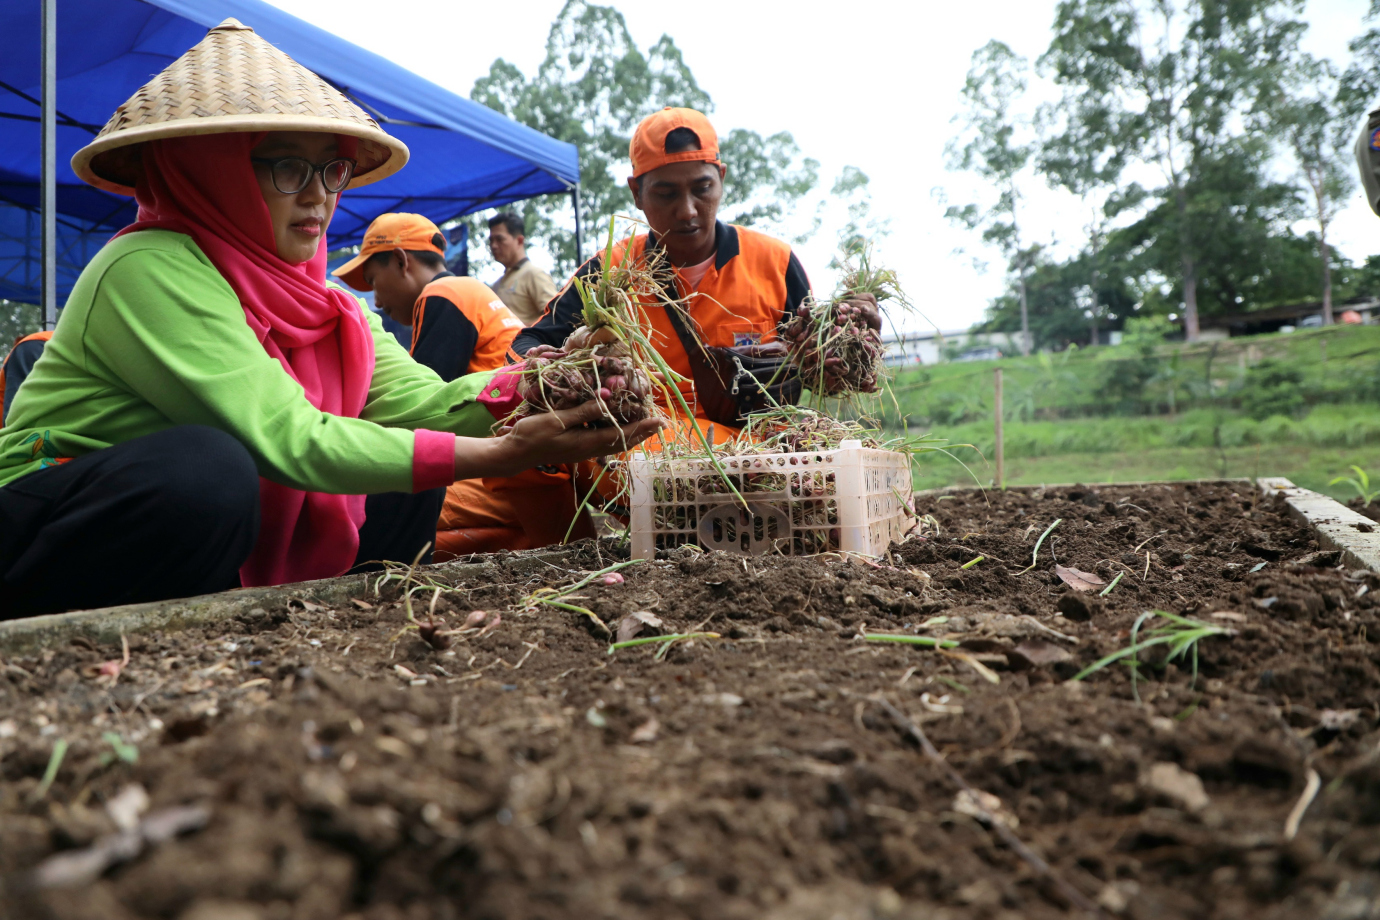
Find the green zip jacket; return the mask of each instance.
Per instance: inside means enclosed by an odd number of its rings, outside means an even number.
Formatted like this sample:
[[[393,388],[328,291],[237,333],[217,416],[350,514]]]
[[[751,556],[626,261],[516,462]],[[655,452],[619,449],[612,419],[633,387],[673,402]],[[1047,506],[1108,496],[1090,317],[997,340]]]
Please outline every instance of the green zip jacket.
[[[0,430],[0,487],[43,467],[181,424],[203,424],[232,434],[250,451],[263,478],[304,491],[355,495],[425,489],[452,481],[453,436],[487,436],[495,418],[475,400],[492,373],[473,374],[445,384],[433,371],[413,361],[362,302],[374,338],[375,366],[366,403],[358,420],[324,413],[309,404],[301,386],[266,352],[247,323],[236,293],[189,236],[169,231],[149,230],[123,236],[106,245],[81,274],[52,338],[12,403],[6,426]]]

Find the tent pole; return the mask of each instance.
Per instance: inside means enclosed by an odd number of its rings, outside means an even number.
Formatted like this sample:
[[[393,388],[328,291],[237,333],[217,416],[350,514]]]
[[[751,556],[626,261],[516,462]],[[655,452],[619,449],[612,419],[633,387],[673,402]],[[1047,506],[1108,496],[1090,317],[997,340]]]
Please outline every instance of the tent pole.
[[[571,195],[574,209],[575,223],[575,247],[577,259],[576,258],[577,265],[583,264],[582,241],[581,214],[579,195],[579,184],[577,183],[571,190]]]
[[[41,277],[43,329],[54,330],[57,320],[56,259],[56,125],[55,121],[56,101],[56,49],[57,45],[56,12],[57,0],[42,0],[41,53],[41,247],[42,273]]]

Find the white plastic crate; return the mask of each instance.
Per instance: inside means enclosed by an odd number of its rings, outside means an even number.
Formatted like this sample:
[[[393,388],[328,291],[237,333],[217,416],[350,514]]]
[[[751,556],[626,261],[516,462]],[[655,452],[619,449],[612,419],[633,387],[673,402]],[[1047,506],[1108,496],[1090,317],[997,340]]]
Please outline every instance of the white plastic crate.
[[[658,455],[635,454],[627,464],[631,488],[631,551],[633,558],[652,558],[657,550],[689,544],[747,555],[769,554],[808,555],[824,552],[849,552],[872,556],[881,556],[891,541],[903,538],[911,525],[908,503],[913,485],[908,454],[862,447],[860,440],[845,440],[838,449],[818,452],[765,454],[722,458],[721,465],[749,505],[745,511],[708,459],[667,459]]]

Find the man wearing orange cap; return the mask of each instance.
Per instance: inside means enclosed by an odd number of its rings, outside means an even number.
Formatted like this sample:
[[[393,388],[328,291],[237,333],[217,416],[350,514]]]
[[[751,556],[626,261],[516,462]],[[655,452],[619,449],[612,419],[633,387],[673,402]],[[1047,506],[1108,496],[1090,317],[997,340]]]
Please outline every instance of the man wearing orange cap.
[[[650,248],[661,248],[675,271],[675,297],[685,299],[688,323],[658,303],[643,303],[650,321],[649,338],[670,368],[685,380],[680,389],[696,419],[678,419],[679,436],[670,428],[661,437],[686,437],[692,423],[719,442],[735,436],[747,412],[799,399],[800,381],[781,370],[785,349],[777,340],[777,326],[794,315],[811,291],[806,273],[787,243],[747,228],[717,221],[727,168],[719,159],[718,136],[706,116],[695,110],[669,107],[642,120],[629,144],[633,175],[627,180],[636,207],[642,211],[651,231],[617,243],[611,256],[617,263],[627,252],[635,260]],[[519,357],[541,346],[559,348],[581,322],[581,300],[573,284],[568,284],[540,320],[517,335],[512,348]],[[881,327],[875,297],[865,293],[849,298],[875,329]],[[577,270],[577,278],[602,272],[602,250]],[[603,476],[598,487],[607,496],[618,487]],[[676,405],[661,406],[674,418],[681,413]]]
[[[446,381],[502,366],[514,338],[523,325],[488,286],[473,278],[456,276],[444,268],[445,237],[431,220],[415,213],[388,213],[376,218],[367,230],[359,255],[333,272],[354,290],[373,291],[376,306],[397,322],[412,328],[411,356]],[[535,530],[536,538],[549,542],[539,514],[529,514],[529,505],[563,500],[565,491],[571,493],[570,507],[574,507],[572,487],[567,483],[554,494],[491,492],[478,480],[462,480],[450,485],[437,526],[436,561],[442,561],[466,553],[525,548],[534,544],[524,520]]]
[[[334,275],[356,290],[374,292],[375,305],[398,323],[412,327],[411,356],[433,370],[446,382],[467,374],[502,367],[507,350],[522,325],[490,288],[476,279],[456,276],[444,268],[446,239],[433,222],[419,214],[389,213],[376,218],[367,229],[359,255],[334,271]]]

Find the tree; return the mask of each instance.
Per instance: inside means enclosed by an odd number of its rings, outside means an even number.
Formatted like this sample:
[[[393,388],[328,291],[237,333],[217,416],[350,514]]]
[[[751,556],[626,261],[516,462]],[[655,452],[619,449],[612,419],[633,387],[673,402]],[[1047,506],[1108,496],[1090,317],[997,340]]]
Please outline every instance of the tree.
[[[974,52],[962,93],[966,109],[954,119],[962,124],[962,133],[947,144],[948,169],[971,171],[991,184],[997,192],[997,200],[985,208],[977,204],[948,207],[945,217],[974,230],[982,229],[982,241],[997,246],[1008,259],[1009,270],[1015,274],[1020,308],[1022,355],[1029,355],[1033,347],[1029,320],[1028,275],[1035,251],[1023,243],[1020,215],[1021,192],[1018,179],[1034,158],[1038,146],[1032,138],[1018,144],[1017,137],[1027,135],[1031,122],[1011,116],[1013,102],[1026,90],[1028,63],[1008,46],[995,40]]]
[[[549,31],[545,58],[531,80],[512,64],[498,58],[473,88],[470,97],[522,123],[579,147],[581,166],[580,200],[587,227],[596,235],[611,215],[629,212],[633,202],[625,184],[629,139],[639,120],[665,106],[684,106],[712,113],[712,99],[699,85],[671,36],[663,35],[645,54],[635,46],[621,12],[581,0],[568,0]],[[782,131],[766,137],[739,127],[720,138],[721,158],[730,169],[723,203],[724,219],[746,225],[780,224],[798,200],[816,186],[818,163],[802,156],[791,134]],[[531,238],[540,239],[552,253],[559,273],[568,274],[576,265],[572,214],[566,194],[530,199],[520,205]],[[478,239],[483,237],[478,220],[471,222]]]
[[[1141,192],[1141,205],[1156,214],[1155,229],[1173,231],[1186,338],[1196,341],[1199,330],[1199,280],[1211,236],[1199,226],[1199,219],[1209,212],[1203,197],[1220,201],[1221,195],[1203,176],[1209,166],[1220,173],[1232,157],[1252,153],[1250,141],[1258,137],[1264,125],[1262,101],[1276,96],[1285,63],[1295,52],[1303,24],[1290,16],[1303,8],[1300,0],[1151,0],[1062,0],[1057,7],[1053,41],[1041,61],[1064,92],[1060,105],[1066,116],[1058,147],[1083,153],[1106,166],[1105,180],[1115,184],[1129,166],[1140,165],[1157,169],[1163,184]]]
[[[1086,253],[1079,258],[1090,268],[1088,282],[1074,292],[1075,304],[1090,324],[1090,345],[1098,345],[1098,324],[1104,315],[1113,316],[1111,308],[1104,311],[1101,289],[1109,267],[1104,252],[1110,221],[1108,206],[1114,184],[1125,163],[1125,152],[1118,148],[1104,149],[1077,143],[1080,138],[1062,105],[1047,103],[1040,107],[1037,118],[1041,140],[1036,157],[1036,169],[1054,189],[1064,189],[1088,207],[1089,220],[1085,227],[1087,238]],[[1124,315],[1129,311],[1124,304],[1120,307]],[[1120,274],[1113,270],[1111,277],[1120,278]]]
[[[41,306],[0,299],[0,361],[6,355],[17,338],[43,329]]]
[[[1034,348],[1059,350],[1086,340],[1091,304],[1098,304],[1097,322],[1108,328],[1118,328],[1126,316],[1134,315],[1136,294],[1122,283],[1120,273],[1106,270],[1104,263],[1106,253],[1086,251],[1064,261],[1052,260],[1041,247],[1032,247],[1026,281],[1026,314]],[[1021,298],[1020,279],[1013,275],[1006,292],[994,299],[988,307],[984,321],[973,328],[983,332],[1011,332],[1021,328]]]
[[[1182,263],[1185,249],[1191,246],[1194,259],[1193,286],[1195,304],[1206,314],[1236,313],[1281,302],[1297,302],[1315,297],[1321,269],[1304,239],[1293,235],[1288,226],[1303,215],[1295,188],[1269,179],[1266,173],[1272,155],[1264,138],[1245,138],[1226,146],[1217,156],[1199,158],[1195,174],[1182,185],[1182,201],[1157,195],[1133,183],[1111,198],[1109,213],[1119,220],[1128,212],[1135,219],[1109,232],[1106,243],[1108,263],[1128,278],[1128,283],[1140,292],[1140,313],[1177,314],[1187,301]]]
[[[1380,26],[1373,26],[1351,41],[1348,46],[1354,58],[1341,77],[1338,95],[1340,103],[1355,115],[1369,112],[1380,94]],[[1372,0],[1363,21],[1372,22],[1380,15],[1380,0]]]
[[[871,212],[872,203],[869,176],[855,166],[845,166],[831,188],[830,195],[833,200],[846,205],[848,219],[839,232],[839,249],[841,253],[853,252],[888,234],[889,219],[876,218]],[[842,263],[837,255],[831,264],[833,268],[843,268]]]
[[[1289,80],[1275,103],[1277,121],[1285,130],[1300,178],[1312,197],[1322,275],[1323,324],[1333,324],[1333,292],[1332,259],[1327,233],[1332,221],[1344,206],[1354,186],[1348,162],[1349,149],[1355,114],[1344,98],[1337,69],[1331,62],[1303,54],[1295,64]]]
[[[1157,353],[1171,327],[1170,323],[1162,316],[1129,318],[1125,324],[1122,344],[1105,354],[1097,392],[1100,400],[1107,408],[1126,413],[1140,412],[1149,401],[1147,389],[1160,373],[1161,363]]]

